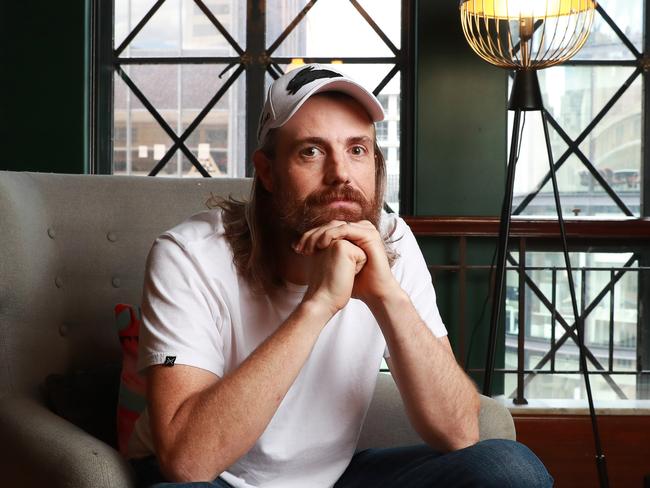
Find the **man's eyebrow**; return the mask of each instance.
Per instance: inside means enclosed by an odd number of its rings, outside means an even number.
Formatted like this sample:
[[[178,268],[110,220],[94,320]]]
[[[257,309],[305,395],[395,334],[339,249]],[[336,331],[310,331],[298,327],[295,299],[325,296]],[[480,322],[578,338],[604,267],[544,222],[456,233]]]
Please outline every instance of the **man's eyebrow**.
[[[298,146],[304,144],[310,144],[327,145],[327,141],[323,138],[319,137],[304,137],[306,138],[298,139],[294,140],[293,147]]]
[[[348,144],[359,143],[371,144],[372,145],[374,141],[371,137],[365,135],[363,136],[359,136],[351,137],[347,139]]]
[[[294,147],[304,144],[315,144],[324,146],[329,145],[328,141],[326,139],[319,137],[315,136],[313,137],[308,137],[300,139],[296,139],[293,144],[293,148]],[[349,144],[361,143],[372,144],[373,140],[370,136],[364,135],[354,136],[347,138],[346,142]]]
[[[296,139],[293,144],[297,146],[303,144],[316,144],[325,145],[329,144],[325,138],[315,136],[313,137],[307,137],[300,139]],[[349,137],[345,140],[348,144],[361,143],[372,143],[373,141],[372,137],[363,135],[365,136],[355,136]]]

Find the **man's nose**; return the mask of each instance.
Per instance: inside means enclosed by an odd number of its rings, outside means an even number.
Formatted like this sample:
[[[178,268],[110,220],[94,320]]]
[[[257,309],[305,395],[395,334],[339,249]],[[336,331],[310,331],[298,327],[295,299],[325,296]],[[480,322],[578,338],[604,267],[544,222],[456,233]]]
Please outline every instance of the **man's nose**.
[[[329,185],[333,185],[350,182],[349,168],[347,160],[344,153],[334,152],[329,154],[326,162],[325,183]]]

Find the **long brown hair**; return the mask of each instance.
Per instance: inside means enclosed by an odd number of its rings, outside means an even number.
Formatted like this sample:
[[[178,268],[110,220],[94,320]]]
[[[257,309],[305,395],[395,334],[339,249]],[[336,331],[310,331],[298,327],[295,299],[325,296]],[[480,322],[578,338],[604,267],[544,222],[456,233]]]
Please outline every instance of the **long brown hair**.
[[[226,238],[232,250],[235,267],[241,276],[245,278],[255,292],[270,294],[274,290],[285,285],[276,260],[280,253],[277,242],[273,237],[274,224],[272,194],[267,191],[255,173],[248,201],[231,198],[211,197],[206,203],[208,208],[221,208]],[[375,184],[377,201],[383,203],[386,184],[386,165],[384,156],[377,143],[375,134],[374,146],[375,162]],[[270,160],[274,159],[277,140],[277,129],[271,129],[267,135],[264,144],[259,148]],[[388,259],[391,267],[399,256],[393,249],[391,237],[395,229],[393,228],[382,236]],[[347,95],[336,92],[328,92],[322,95],[331,95],[347,97]]]

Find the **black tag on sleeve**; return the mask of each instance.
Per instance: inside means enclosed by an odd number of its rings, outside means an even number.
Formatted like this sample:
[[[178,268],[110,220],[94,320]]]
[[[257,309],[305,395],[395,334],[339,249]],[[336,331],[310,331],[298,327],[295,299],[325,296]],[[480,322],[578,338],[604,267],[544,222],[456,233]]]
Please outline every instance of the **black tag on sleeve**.
[[[170,367],[174,365],[176,358],[176,356],[166,356],[164,363],[164,366]]]

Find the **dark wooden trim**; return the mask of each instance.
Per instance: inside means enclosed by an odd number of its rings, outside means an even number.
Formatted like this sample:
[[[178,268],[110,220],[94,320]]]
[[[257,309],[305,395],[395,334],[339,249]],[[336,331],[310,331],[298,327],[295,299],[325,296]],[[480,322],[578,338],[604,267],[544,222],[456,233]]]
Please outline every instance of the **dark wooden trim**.
[[[498,237],[499,221],[498,217],[420,217],[404,216],[405,220],[416,236],[459,237]],[[613,220],[566,220],[567,238],[585,238],[603,240],[650,240],[650,218],[625,218]],[[511,224],[510,237],[546,238],[560,238],[559,227],[557,220],[522,219],[513,217]]]
[[[542,461],[555,481],[554,488],[593,488],[598,486],[593,439],[589,417],[585,415],[519,415],[513,413],[518,440],[531,449]],[[644,475],[650,474],[650,443],[647,436],[650,431],[650,416],[642,415],[599,415],[599,424],[611,487],[642,487]]]

